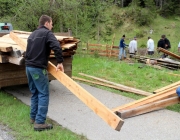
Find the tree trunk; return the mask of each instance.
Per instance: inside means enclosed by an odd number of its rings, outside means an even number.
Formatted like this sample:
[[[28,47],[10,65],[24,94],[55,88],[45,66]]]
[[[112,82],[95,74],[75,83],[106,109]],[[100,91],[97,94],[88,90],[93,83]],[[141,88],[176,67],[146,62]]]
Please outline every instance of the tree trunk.
[[[98,38],[97,41],[99,45],[100,37],[100,30],[99,21],[99,17],[98,20],[98,30],[97,34]]]

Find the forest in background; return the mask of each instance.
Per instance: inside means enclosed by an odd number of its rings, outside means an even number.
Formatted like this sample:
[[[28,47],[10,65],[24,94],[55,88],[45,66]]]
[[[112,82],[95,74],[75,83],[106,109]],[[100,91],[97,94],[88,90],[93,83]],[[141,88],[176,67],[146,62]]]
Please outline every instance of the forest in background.
[[[43,14],[47,14],[53,18],[53,32],[66,32],[69,27],[72,31],[74,36],[81,38],[82,41],[86,41],[89,39],[97,40],[95,41],[98,43],[103,40],[103,41],[108,42],[112,38],[108,38],[118,29],[125,25],[127,20],[133,25],[134,24],[140,27],[146,27],[150,28],[154,21],[156,20],[157,16],[161,16],[163,18],[169,19],[173,17],[180,18],[180,0],[117,0],[0,0],[0,22],[12,22],[14,29],[19,30],[28,31],[32,31],[36,29],[38,25],[38,21],[39,17]]]

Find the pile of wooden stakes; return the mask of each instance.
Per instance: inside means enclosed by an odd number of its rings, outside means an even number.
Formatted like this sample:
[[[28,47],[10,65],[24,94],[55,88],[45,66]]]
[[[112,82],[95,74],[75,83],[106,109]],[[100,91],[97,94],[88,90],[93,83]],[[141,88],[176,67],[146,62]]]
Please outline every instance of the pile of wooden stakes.
[[[167,68],[172,70],[176,70],[180,68],[180,63],[178,62],[173,61],[169,61],[165,59],[160,59],[150,58],[143,56],[139,56],[135,55],[134,58],[138,60],[138,62],[144,63],[150,66],[154,66],[152,65],[156,66],[155,65],[159,66],[160,69],[162,67]]]
[[[164,108],[171,105],[176,104],[180,102],[180,99],[176,93],[176,88],[180,86],[180,81],[177,82],[162,88],[155,91],[154,92],[155,94],[149,96],[136,101],[132,102],[128,104],[123,105],[113,109],[114,112],[123,119],[124,119],[138,115],[146,113],[157,110]]]
[[[172,70],[176,70],[180,68],[180,62],[171,60],[172,59],[166,59],[168,58],[162,59],[162,58],[160,59],[150,58],[143,56],[134,55],[134,58],[138,60],[139,62],[144,63],[145,63],[150,66],[154,65],[158,65],[160,69],[160,67],[162,67],[167,68]],[[176,59],[180,60],[180,56],[177,55],[169,51],[162,48],[158,48],[158,51],[161,52],[162,52],[170,56],[175,58]]]

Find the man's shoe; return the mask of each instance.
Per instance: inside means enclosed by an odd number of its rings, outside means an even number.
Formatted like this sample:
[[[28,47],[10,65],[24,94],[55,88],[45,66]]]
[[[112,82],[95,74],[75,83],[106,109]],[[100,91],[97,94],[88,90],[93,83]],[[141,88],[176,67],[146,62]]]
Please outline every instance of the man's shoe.
[[[35,120],[34,119],[30,119],[30,123],[33,124],[34,124]]]
[[[36,124],[35,122],[34,126],[34,130],[37,131],[41,131],[53,129],[53,125],[51,124]]]

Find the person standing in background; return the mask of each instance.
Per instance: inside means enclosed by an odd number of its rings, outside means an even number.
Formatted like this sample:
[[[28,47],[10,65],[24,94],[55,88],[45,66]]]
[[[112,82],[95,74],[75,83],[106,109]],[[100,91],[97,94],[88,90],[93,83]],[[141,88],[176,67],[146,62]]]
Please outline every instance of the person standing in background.
[[[126,45],[125,42],[125,35],[123,35],[120,41],[119,46],[119,60],[122,60],[122,57],[123,55],[125,60],[126,58],[126,52],[125,47],[129,45]]]
[[[165,41],[164,41],[165,39],[165,35],[162,35],[160,40],[158,41],[157,46],[157,51],[159,47],[160,48],[166,49],[165,45]],[[166,56],[168,55],[164,54],[160,57],[162,58],[166,58]]]
[[[150,38],[152,37],[148,37],[147,45],[147,49],[148,55],[153,55],[154,53],[154,40]]]
[[[135,55],[137,51],[137,38],[135,36],[134,39],[130,41],[128,49],[129,49],[130,58],[132,58],[134,54]]]

